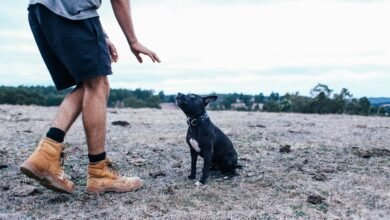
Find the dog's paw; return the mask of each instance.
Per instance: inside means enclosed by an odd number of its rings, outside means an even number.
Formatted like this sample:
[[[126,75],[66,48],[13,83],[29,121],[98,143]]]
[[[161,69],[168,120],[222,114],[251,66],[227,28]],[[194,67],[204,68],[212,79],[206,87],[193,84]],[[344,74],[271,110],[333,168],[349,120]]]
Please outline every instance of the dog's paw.
[[[195,179],[196,177],[196,175],[190,174],[188,177],[188,179]]]
[[[198,187],[204,185],[200,182],[198,181],[195,183],[196,184],[194,185]]]

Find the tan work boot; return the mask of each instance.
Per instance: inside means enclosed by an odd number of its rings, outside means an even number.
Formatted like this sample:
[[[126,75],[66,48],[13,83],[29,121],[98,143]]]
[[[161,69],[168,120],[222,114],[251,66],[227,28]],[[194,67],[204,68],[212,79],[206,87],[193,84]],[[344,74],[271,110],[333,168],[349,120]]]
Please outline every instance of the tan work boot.
[[[127,177],[121,176],[116,172],[112,166],[112,164],[108,158],[104,160],[96,163],[90,163],[88,166],[87,191],[89,193],[114,192],[129,192],[137,190],[142,187],[143,184],[141,179],[138,177]]]
[[[50,189],[60,192],[68,193],[72,193],[74,189],[74,185],[73,182],[69,181],[63,170],[61,160],[63,156],[62,149],[63,151],[63,145],[52,140],[48,138],[43,138],[38,145],[36,149],[33,153],[20,167],[21,172],[31,178],[38,180],[40,184]]]

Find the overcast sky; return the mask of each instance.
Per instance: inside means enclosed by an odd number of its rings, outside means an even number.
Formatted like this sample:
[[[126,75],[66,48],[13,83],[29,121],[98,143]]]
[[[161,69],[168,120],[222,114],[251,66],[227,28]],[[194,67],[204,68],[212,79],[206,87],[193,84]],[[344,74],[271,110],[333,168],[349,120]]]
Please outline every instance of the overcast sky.
[[[243,92],[253,94],[263,93],[268,94],[273,90],[281,93],[297,91],[305,95],[318,83],[325,83],[337,92],[345,86],[357,97],[366,96],[370,97],[390,96],[390,1],[381,0],[132,0],[132,9],[136,32],[140,41],[151,49],[157,52],[163,62],[156,65],[146,58],[144,64],[138,64],[132,55],[111,10],[110,1],[104,0],[100,12],[102,24],[119,50],[120,61],[113,65],[114,75],[110,76],[111,87],[133,89],[138,88],[162,90],[169,94],[180,92],[211,93]],[[52,85],[51,80],[37,49],[27,22],[27,1],[5,1],[0,8],[0,85]]]

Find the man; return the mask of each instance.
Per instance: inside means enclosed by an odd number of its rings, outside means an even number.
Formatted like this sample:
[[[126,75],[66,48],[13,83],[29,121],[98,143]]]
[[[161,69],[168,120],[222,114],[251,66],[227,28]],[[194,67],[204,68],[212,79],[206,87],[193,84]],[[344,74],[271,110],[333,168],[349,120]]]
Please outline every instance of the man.
[[[89,158],[87,184],[87,192],[94,193],[111,191],[118,192],[127,192],[136,190],[142,187],[142,180],[137,177],[122,177],[113,169],[110,161],[106,156],[105,150],[106,132],[106,106],[110,88],[107,76],[111,74],[111,62],[117,62],[118,58],[116,48],[104,32],[99,20],[97,10],[101,4],[101,0],[29,0],[29,23],[38,47],[57,89],[61,90],[76,85],[72,92],[66,96],[59,108],[51,127],[34,152],[20,167],[22,173],[37,180],[46,187],[59,192],[72,193],[74,189],[74,185],[65,174],[61,163],[64,147],[62,143],[65,135],[77,117],[82,114],[83,124],[86,134]],[[141,54],[149,56],[153,62],[161,62],[156,54],[139,43],[135,34],[132,22],[129,0],[111,0],[112,7],[117,20],[127,40],[131,50],[141,64],[142,62]]]

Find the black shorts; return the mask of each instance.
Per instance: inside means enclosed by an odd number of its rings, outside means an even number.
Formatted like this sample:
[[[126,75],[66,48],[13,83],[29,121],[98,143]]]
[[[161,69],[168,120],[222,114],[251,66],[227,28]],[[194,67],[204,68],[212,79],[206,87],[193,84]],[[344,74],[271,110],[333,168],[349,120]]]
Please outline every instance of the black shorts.
[[[98,16],[82,20],[70,20],[55,14],[43,5],[39,4],[29,5],[29,23],[37,45],[57,89],[61,90],[72,86],[81,84],[85,80],[99,76],[112,74],[110,56],[103,30]]]

